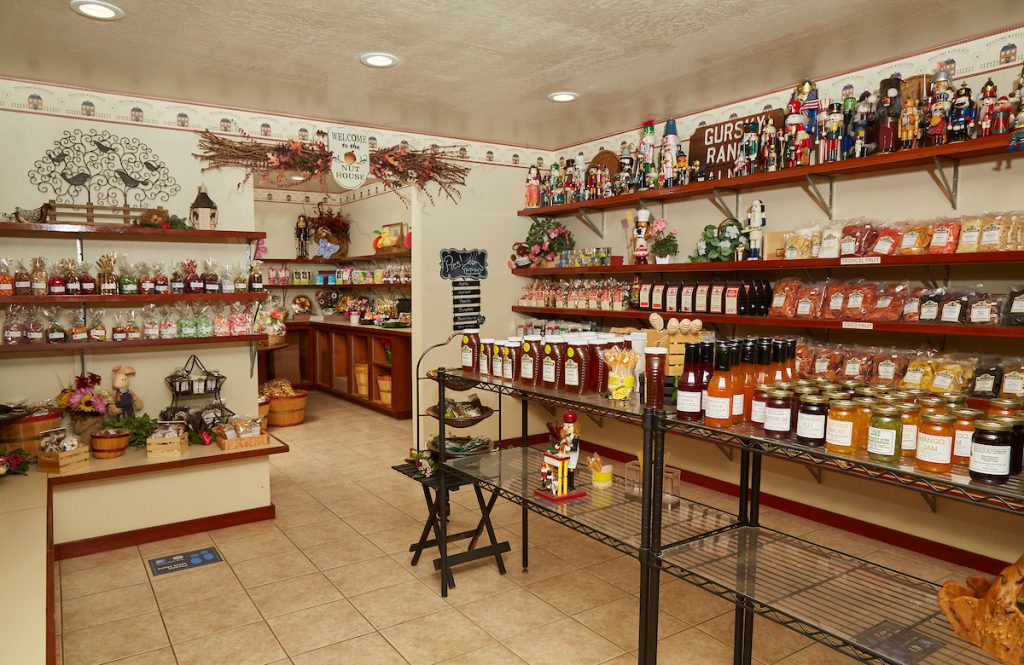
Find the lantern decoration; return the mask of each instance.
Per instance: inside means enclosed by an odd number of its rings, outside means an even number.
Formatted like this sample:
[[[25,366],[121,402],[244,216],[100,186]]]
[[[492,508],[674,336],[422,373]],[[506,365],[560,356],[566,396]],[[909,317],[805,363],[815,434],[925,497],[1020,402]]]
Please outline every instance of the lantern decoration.
[[[190,222],[195,229],[211,230],[217,229],[217,206],[208,195],[205,185],[200,185],[198,189],[197,195],[190,207]]]

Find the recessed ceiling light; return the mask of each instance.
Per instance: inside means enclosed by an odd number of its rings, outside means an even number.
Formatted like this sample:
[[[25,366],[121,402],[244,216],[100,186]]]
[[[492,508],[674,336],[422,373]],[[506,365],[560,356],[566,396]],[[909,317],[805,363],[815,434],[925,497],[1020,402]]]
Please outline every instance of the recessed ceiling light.
[[[383,68],[391,67],[397,65],[399,61],[398,57],[392,54],[383,52],[372,52],[363,54],[359,60],[364,64],[372,67]]]
[[[70,0],[70,8],[77,13],[86,17],[99,20],[110,21],[121,19],[124,15],[124,11],[119,7],[109,2],[102,0]]]
[[[300,175],[292,175],[290,180],[297,181],[302,181],[306,178],[305,177]]]
[[[579,97],[579,93],[568,91],[562,91],[549,94],[548,99],[555,102],[562,103],[574,101]]]

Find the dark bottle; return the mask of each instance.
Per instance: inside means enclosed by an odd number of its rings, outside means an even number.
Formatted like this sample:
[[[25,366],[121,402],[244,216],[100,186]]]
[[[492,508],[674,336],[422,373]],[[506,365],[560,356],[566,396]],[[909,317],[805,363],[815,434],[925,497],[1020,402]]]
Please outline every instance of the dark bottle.
[[[700,345],[695,342],[687,342],[684,346],[684,369],[678,380],[677,389],[676,406],[677,410],[676,417],[680,420],[689,422],[700,421],[702,417],[702,377],[700,357]]]
[[[702,396],[701,409],[703,414],[705,406],[707,394],[707,389],[714,367],[715,345],[713,342],[700,342],[700,360]]]
[[[770,382],[771,378],[770,370],[771,366],[772,340],[769,338],[759,338],[756,342],[755,371],[755,381],[759,384],[766,384]]]
[[[769,383],[776,383],[788,381],[785,370],[787,355],[787,346],[785,340],[773,340],[771,348],[771,362],[769,370]]]
[[[737,314],[743,316],[750,315],[750,307],[752,290],[751,289],[752,283],[748,281],[744,281],[739,284],[737,304]]]

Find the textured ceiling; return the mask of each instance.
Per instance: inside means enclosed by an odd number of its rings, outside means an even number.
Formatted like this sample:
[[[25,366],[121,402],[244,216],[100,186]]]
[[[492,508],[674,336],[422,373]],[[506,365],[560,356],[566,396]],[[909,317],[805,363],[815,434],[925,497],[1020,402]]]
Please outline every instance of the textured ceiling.
[[[895,0],[817,0],[813,2],[762,0],[515,1],[459,0],[360,2],[333,0],[246,1],[242,0],[116,0],[127,12],[124,20],[109,24],[82,18],[69,11],[67,0],[2,0],[4,13],[0,29],[0,75],[289,114],[318,117],[456,137],[555,148],[636,126],[645,118],[683,114],[784,87],[807,76],[817,78],[1010,25],[1021,20],[1021,0]],[[358,54],[375,50],[393,51],[404,60],[396,69],[372,70],[358,63]],[[549,91],[576,90],[583,95],[576,103],[560,106],[545,100]]]

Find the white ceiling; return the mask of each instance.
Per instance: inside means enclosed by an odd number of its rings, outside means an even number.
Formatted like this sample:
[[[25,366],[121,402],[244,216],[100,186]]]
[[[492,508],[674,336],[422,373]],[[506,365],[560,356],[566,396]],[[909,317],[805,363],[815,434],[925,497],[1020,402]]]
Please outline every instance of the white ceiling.
[[[784,87],[808,76],[817,78],[1012,25],[1023,17],[1021,0],[810,0],[635,0],[573,0],[455,0],[368,2],[329,0],[247,1],[241,0],[115,0],[127,13],[121,22],[103,23],[73,15],[66,0],[1,0],[0,75],[401,129],[441,135],[554,149],[636,126],[645,118],[683,114]],[[357,62],[361,52],[391,51],[403,58],[399,67],[375,71]],[[580,101],[560,106],[546,100],[548,92],[567,89],[582,93]]]

